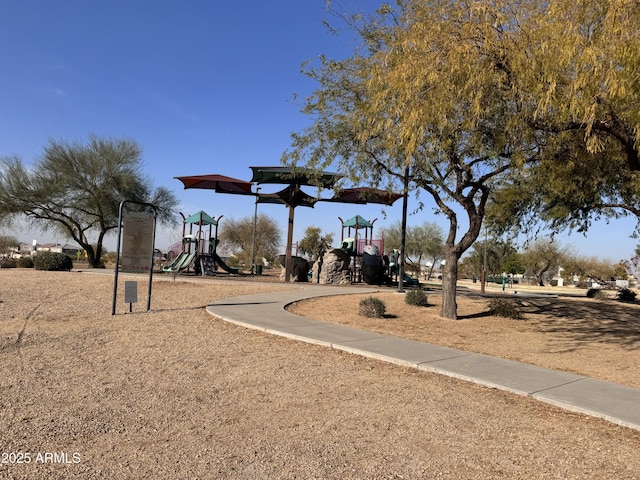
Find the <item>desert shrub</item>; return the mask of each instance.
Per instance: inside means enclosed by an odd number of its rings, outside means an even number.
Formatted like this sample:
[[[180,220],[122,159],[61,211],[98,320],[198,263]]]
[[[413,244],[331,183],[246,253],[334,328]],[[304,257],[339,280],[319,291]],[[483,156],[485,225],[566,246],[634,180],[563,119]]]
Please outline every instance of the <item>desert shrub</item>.
[[[376,318],[380,318],[384,316],[386,310],[386,306],[384,302],[378,298],[371,296],[362,299],[359,304],[359,315]]]
[[[601,290],[597,288],[591,288],[587,290],[586,295],[589,298],[595,298],[596,294]]]
[[[0,268],[16,268],[17,264],[16,260],[12,258],[0,258]]]
[[[635,301],[637,294],[633,291],[627,288],[624,288],[617,292],[616,299],[620,301],[633,302]]]
[[[514,319],[523,319],[524,317],[516,301],[508,298],[492,298],[489,304],[490,312],[492,315],[504,317]]]
[[[32,258],[30,257],[22,257],[18,259],[17,263],[17,267],[22,268],[34,268],[34,263]]]
[[[601,301],[605,301],[609,300],[609,297],[605,291],[599,288],[589,288],[591,289],[587,290],[586,297]]]
[[[603,301],[608,301],[610,298],[606,292],[600,289],[595,293],[595,294],[593,298],[596,300]]]
[[[50,252],[42,252],[35,256],[34,261],[34,266],[36,270],[57,271],[70,271],[73,267],[73,263],[70,257],[62,253]]]
[[[411,289],[406,292],[405,297],[405,303],[409,305],[422,306],[429,306],[428,300],[428,296],[424,291],[416,289]]]

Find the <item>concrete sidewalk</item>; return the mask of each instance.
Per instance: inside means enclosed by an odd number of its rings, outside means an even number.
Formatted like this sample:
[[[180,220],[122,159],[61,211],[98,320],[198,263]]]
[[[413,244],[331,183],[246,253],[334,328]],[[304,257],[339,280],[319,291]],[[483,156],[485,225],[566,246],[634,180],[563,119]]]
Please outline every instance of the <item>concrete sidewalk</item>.
[[[210,314],[232,323],[305,342],[320,345],[403,366],[440,374],[523,395],[575,412],[601,418],[622,426],[640,430],[640,389],[633,388],[569,373],[547,369],[517,362],[370,332],[340,325],[324,323],[295,315],[284,310],[285,306],[292,302],[308,298],[330,295],[377,292],[377,289],[307,285],[295,290],[228,298],[211,304],[206,308]]]

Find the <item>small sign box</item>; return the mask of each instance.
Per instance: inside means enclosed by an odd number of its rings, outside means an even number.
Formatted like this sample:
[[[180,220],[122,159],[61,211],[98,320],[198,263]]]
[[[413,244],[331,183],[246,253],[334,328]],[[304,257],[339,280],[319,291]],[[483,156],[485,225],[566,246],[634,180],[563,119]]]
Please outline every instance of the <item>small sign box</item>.
[[[125,303],[129,303],[129,304],[138,302],[137,291],[137,281],[125,281]]]

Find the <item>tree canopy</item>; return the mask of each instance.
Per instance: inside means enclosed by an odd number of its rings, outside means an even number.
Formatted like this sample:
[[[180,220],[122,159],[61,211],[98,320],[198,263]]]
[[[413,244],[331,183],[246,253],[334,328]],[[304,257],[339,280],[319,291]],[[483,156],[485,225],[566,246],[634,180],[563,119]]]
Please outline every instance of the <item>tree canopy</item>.
[[[624,161],[629,171],[638,169],[636,137],[640,119],[637,108],[638,18],[636,3],[628,0],[605,0],[596,4],[585,0],[542,2],[535,0],[452,1],[448,0],[397,0],[394,5],[383,4],[374,15],[340,16],[359,36],[360,42],[352,56],[341,60],[320,57],[318,65],[308,64],[305,72],[321,85],[306,102],[304,112],[314,115],[314,123],[303,132],[294,135],[292,147],[283,158],[293,164],[304,162],[312,168],[337,168],[352,180],[389,186],[406,178],[411,185],[428,194],[450,223],[445,239],[446,268],[443,283],[442,316],[456,318],[455,296],[458,259],[478,238],[490,193],[524,172],[561,153],[569,140],[590,155],[606,151],[615,155],[615,162]]]
[[[42,155],[30,169],[20,159],[13,157],[0,159],[0,223],[9,223],[22,216],[26,216],[44,231],[51,229],[58,231],[72,239],[86,251],[90,265],[96,267],[101,264],[103,238],[118,227],[119,204],[126,199],[155,205],[158,221],[169,224],[176,222],[173,213],[178,201],[168,189],[160,187],[154,189],[150,180],[142,173],[141,148],[132,140],[105,139],[91,134],[86,144],[51,140],[45,147]],[[95,241],[91,239],[93,235],[97,237]]]
[[[637,107],[640,96],[640,80],[637,75],[640,59],[640,12],[637,2],[626,0],[606,0],[597,2],[562,0],[540,4],[526,31],[532,39],[524,57],[530,72],[506,65],[520,92],[519,96],[527,121],[544,140],[540,163],[515,175],[493,200],[495,206],[490,209],[492,222],[501,232],[509,228],[524,229],[533,224],[536,229],[541,223],[556,232],[566,228],[586,232],[593,221],[602,217],[637,216],[636,232],[640,231],[640,170],[637,139],[640,126],[640,111]]]
[[[409,267],[413,270],[416,275],[420,273],[422,261],[430,263],[429,271],[431,274],[439,259],[440,261],[443,257],[444,245],[443,233],[441,229],[437,224],[430,222],[424,222],[423,224],[409,227],[406,228],[405,241],[405,260]],[[386,250],[397,249],[401,249],[401,238],[402,232],[401,227],[402,221],[397,221],[389,227],[382,230]]]
[[[254,217],[245,217],[240,219],[227,218],[221,223],[219,236],[221,249],[227,253],[235,257],[235,262],[239,265],[251,265],[254,234]],[[264,214],[258,214],[255,223],[255,257],[256,261],[264,258],[271,263],[275,262],[280,252],[282,234],[276,222],[270,217]]]
[[[308,226],[305,230],[303,239],[299,243],[298,248],[299,252],[309,256],[311,260],[316,260],[327,250],[328,250],[333,242],[333,234],[331,233],[324,235],[323,236],[320,228],[315,226]]]
[[[12,236],[4,235],[0,235],[0,255],[4,255],[10,253],[13,249],[18,248],[20,244],[17,238]]]

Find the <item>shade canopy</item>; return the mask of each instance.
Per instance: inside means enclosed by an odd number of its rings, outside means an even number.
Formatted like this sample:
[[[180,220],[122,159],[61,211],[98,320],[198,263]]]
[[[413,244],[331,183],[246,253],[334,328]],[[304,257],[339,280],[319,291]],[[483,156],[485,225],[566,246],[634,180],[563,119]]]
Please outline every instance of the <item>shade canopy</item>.
[[[330,188],[343,176],[336,173],[315,170],[310,168],[300,167],[295,168],[282,166],[262,167],[258,167],[252,166],[253,176],[251,181],[260,184],[268,183],[273,184],[280,184],[316,186]]]
[[[331,172],[317,170],[305,167],[267,166],[263,167],[252,166],[251,169],[253,174],[250,182],[218,174],[214,174],[174,177],[182,182],[185,188],[209,189],[219,193],[250,195],[254,196],[256,203],[277,204],[289,206],[289,215],[286,254],[285,281],[289,281],[294,217],[294,209],[299,206],[313,207],[317,201],[363,204],[372,203],[391,205],[403,195],[371,188],[361,187],[345,189],[328,199],[316,198],[302,191],[300,186],[314,186],[319,188],[333,188],[343,175]],[[276,184],[285,185],[285,188],[275,193],[261,193],[252,191],[254,184]],[[188,218],[186,223],[192,223],[217,225],[216,221],[202,211]],[[371,228],[373,224],[358,216],[346,221],[354,224],[345,223],[344,227]]]
[[[382,204],[390,206],[397,200],[403,197],[403,195],[399,193],[390,192],[383,190],[366,187],[356,187],[352,188],[344,189],[336,194],[331,198],[322,201],[341,203],[365,204],[370,203]]]
[[[216,192],[221,193],[240,194],[253,195],[252,189],[253,183],[218,174],[207,174],[205,175],[184,176],[174,177],[183,183],[185,189],[195,188],[198,189],[210,189]]]
[[[201,210],[185,219],[184,222],[189,224],[210,225],[217,225],[217,221],[211,217],[205,212]]]
[[[347,227],[359,229],[360,228],[372,228],[373,224],[365,219],[361,215],[357,215],[350,219],[343,222],[343,227]]]
[[[278,204],[282,204],[294,208],[300,206],[313,207],[318,200],[318,199],[307,194],[301,190],[296,186],[291,185],[278,192],[269,194],[257,194],[257,203]]]

